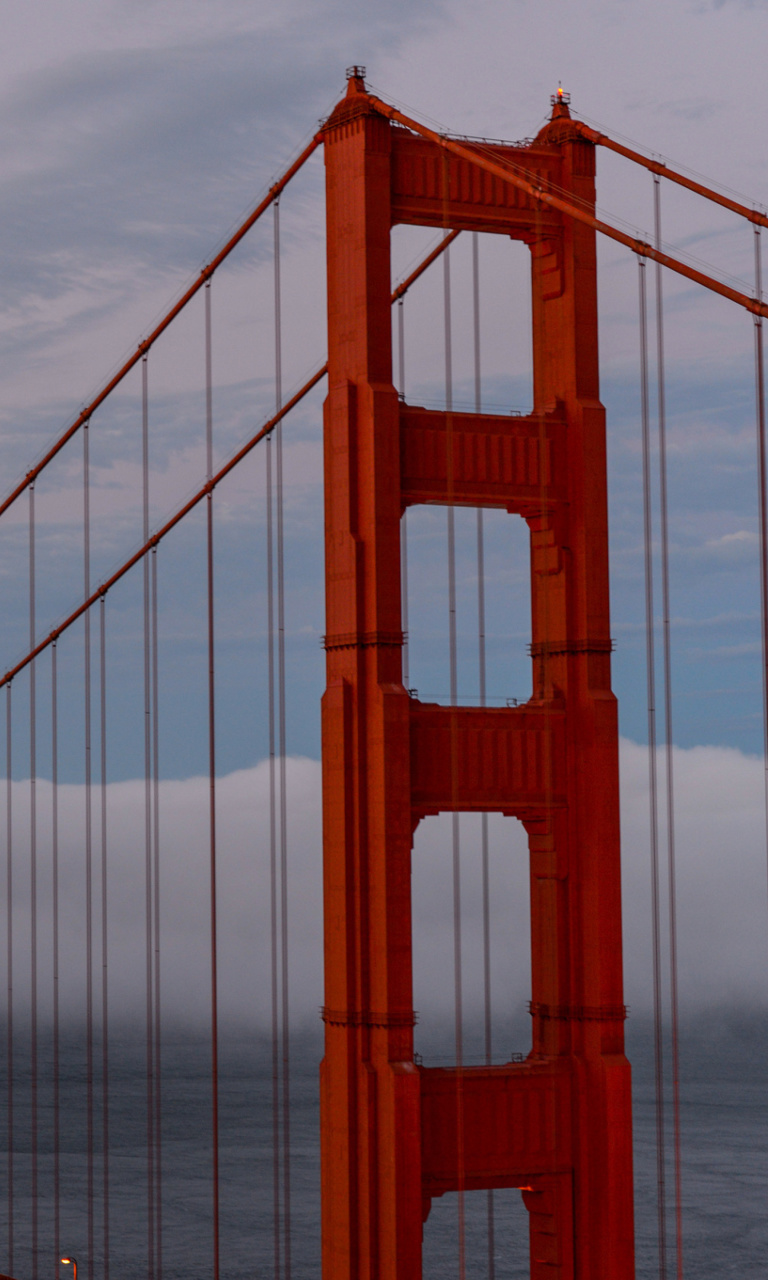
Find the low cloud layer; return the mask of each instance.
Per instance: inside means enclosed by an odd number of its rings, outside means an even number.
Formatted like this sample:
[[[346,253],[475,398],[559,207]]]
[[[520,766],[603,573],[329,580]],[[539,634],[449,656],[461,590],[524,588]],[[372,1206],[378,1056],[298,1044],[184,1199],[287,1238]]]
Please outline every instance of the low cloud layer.
[[[732,749],[675,749],[678,917],[681,1008],[685,1014],[699,1014],[711,1008],[765,1006],[768,929],[762,761]],[[217,794],[220,1014],[228,1022],[267,1030],[270,1018],[269,766],[264,762],[218,780]],[[167,1025],[206,1025],[210,1007],[210,952],[208,794],[205,778],[160,783],[162,1012]],[[111,1014],[116,1021],[143,1015],[146,977],[144,783],[140,779],[108,786],[108,972]],[[287,761],[288,797],[290,986],[292,1018],[296,1025],[315,1024],[322,1001],[322,925],[320,764],[307,758]],[[451,822],[445,815],[421,824],[414,849],[415,999],[425,1034],[452,1015],[454,1002]],[[523,829],[512,820],[492,818],[489,824],[494,1032],[500,1047],[523,1014],[529,994],[527,859]],[[625,741],[622,745],[623,842],[626,1000],[636,1014],[645,1014],[651,1006],[651,940],[646,748]],[[64,1019],[77,1023],[84,1017],[86,921],[83,787],[60,787],[60,991]],[[461,821],[464,978],[464,1011],[469,1025],[478,1021],[482,1011],[480,820],[465,818]],[[26,1016],[29,996],[29,784],[20,781],[13,786],[14,872],[14,1002],[19,1016]],[[37,783],[39,1006],[42,1021],[50,1020],[52,991],[50,785]],[[100,796],[94,787],[93,861],[94,865],[93,930],[96,1006],[100,1007],[101,947]]]

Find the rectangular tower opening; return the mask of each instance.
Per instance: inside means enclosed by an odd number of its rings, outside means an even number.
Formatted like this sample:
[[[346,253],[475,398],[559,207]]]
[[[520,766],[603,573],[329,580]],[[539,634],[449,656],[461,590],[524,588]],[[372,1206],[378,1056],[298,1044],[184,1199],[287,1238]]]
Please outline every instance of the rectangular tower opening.
[[[414,1046],[426,1066],[452,1066],[456,1064],[453,814],[443,814],[422,820],[416,830],[412,858],[412,889],[414,1005],[418,1015]],[[490,988],[490,1055],[492,1063],[503,1064],[529,1052],[531,1043],[530,1020],[527,1009],[531,988],[531,953],[529,859],[526,832],[520,822],[494,813],[486,816],[488,860],[488,945]],[[483,1065],[486,1061],[486,961],[483,895],[483,815],[458,814],[460,882],[462,1035],[464,1065]]]
[[[530,1276],[529,1243],[529,1217],[519,1190],[511,1187],[493,1191],[471,1191],[462,1193],[466,1276],[484,1276],[495,1274],[496,1280],[527,1280]],[[430,1213],[424,1226],[423,1247],[423,1280],[442,1280],[458,1274],[459,1232],[459,1193],[448,1193],[433,1200]],[[489,1203],[492,1208],[489,1228]],[[492,1255],[493,1272],[489,1264]]]
[[[475,508],[455,507],[457,674],[457,704],[481,705],[481,629],[484,634],[485,664],[485,701],[490,708],[523,703],[531,696],[531,670],[530,535],[524,519],[498,510],[482,511],[484,625],[482,629],[478,551],[478,512]],[[408,641],[403,653],[405,686],[417,691],[420,700],[448,704],[451,700],[449,617],[450,594],[447,555],[447,507],[422,505],[410,508],[405,516],[404,621]]]
[[[530,253],[527,246],[502,234],[477,234],[476,250],[472,232],[464,231],[447,248],[447,276],[450,319],[446,327],[446,260],[442,255],[412,284],[402,302],[393,306],[393,382],[407,403],[435,409],[445,409],[449,394],[454,410],[476,412],[478,389],[482,413],[530,413],[533,401]],[[432,228],[397,225],[392,232],[392,288],[396,288],[443,239],[443,231]],[[479,389],[476,384],[475,341],[475,266],[477,270],[479,339]],[[446,329],[450,332],[450,389],[446,374]]]

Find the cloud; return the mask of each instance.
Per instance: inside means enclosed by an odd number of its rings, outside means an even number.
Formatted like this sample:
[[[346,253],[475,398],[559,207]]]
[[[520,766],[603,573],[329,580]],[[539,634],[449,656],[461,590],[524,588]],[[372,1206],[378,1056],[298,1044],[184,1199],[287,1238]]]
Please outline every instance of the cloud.
[[[766,1006],[766,873],[762,761],[733,750],[700,747],[674,750],[680,993],[683,1015]],[[268,1030],[271,1014],[269,824],[269,767],[266,761],[219,779],[217,789],[218,913],[220,1011],[225,1023]],[[210,1008],[210,879],[207,780],[200,777],[160,784],[161,960],[164,1019],[169,1026],[206,1026]],[[141,1018],[146,986],[144,782],[137,780],[108,786],[108,949],[110,1002],[115,1023]],[[287,760],[290,989],[292,1016],[296,1026],[316,1025],[323,998],[320,764],[312,759]],[[415,1004],[421,1016],[417,1038],[428,1043],[453,1016],[453,887],[451,818],[446,814],[423,823],[417,832],[413,858]],[[527,846],[520,823],[496,817],[489,822],[494,1038],[502,1055],[516,1049],[530,991]],[[647,750],[624,740],[621,750],[625,982],[627,1002],[639,1018],[650,1012],[652,993]],[[82,1020],[85,1006],[85,792],[81,786],[60,787],[60,874],[61,1002],[66,1022]],[[463,995],[471,1051],[483,1008],[482,910],[479,819],[461,819]],[[21,781],[13,785],[15,1008],[23,1015],[29,998],[29,786]],[[37,783],[39,980],[41,1018],[47,1022],[51,1012],[51,913],[50,784]],[[100,796],[93,788],[93,928],[97,1013],[101,959]],[[666,869],[662,858],[662,899],[666,901]]]
[[[696,747],[673,750],[680,986],[682,1006],[689,1012],[728,1006],[765,1005],[768,997],[765,951],[768,905],[763,760],[728,748]],[[622,745],[621,763],[625,942],[625,967],[628,1003],[640,1010],[648,1010],[651,985],[648,749],[625,741]],[[666,898],[667,862],[664,851],[665,818],[662,811],[662,896]],[[659,779],[664,778],[665,759],[659,752]],[[668,963],[668,945],[665,936],[664,955]],[[666,934],[668,915],[661,923]]]
[[[222,1018],[268,1027],[270,1018],[269,764],[264,762],[250,770],[238,771],[219,780],[217,788],[217,843],[220,998]],[[205,1025],[210,1009],[210,887],[209,792],[207,779],[162,782],[160,790],[160,880],[163,1010],[168,1023]],[[145,783],[140,780],[109,784],[107,867],[109,992],[116,1020],[140,1018],[146,989],[146,906]],[[319,764],[313,760],[288,760],[292,983],[293,1006],[300,1021],[315,1018],[322,1000],[321,955],[321,852],[319,822]],[[60,786],[60,857],[61,1001],[64,1017],[78,1022],[84,1016],[86,879],[85,792],[82,786]],[[23,1008],[29,997],[28,967],[22,959],[29,935],[29,785],[21,781],[13,786],[16,953],[16,997]],[[38,891],[42,1015],[51,1016],[52,923],[51,790],[49,783],[37,782],[39,870]],[[93,789],[94,946],[101,948],[101,817],[99,792]],[[97,978],[102,956],[98,949]]]

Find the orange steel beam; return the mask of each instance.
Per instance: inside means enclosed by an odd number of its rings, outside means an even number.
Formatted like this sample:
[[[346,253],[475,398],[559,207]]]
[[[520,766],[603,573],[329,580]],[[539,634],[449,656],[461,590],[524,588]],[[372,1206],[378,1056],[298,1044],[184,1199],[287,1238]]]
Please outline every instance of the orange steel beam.
[[[598,218],[583,208],[515,172],[497,161],[485,156],[477,149],[440,134],[369,94],[371,105],[386,118],[405,126],[437,145],[443,150],[467,161],[523,191],[532,198],[576,220],[621,244],[640,256],[649,258],[690,280],[762,317],[768,317],[768,305],[743,293],[688,265],[673,256],[656,249],[648,242],[635,238]]]
[[[719,205],[761,227],[768,227],[768,216],[755,209],[750,208],[686,176],[671,168],[663,161],[654,160],[616,141],[606,134],[593,129],[580,120],[575,123],[584,137],[593,144],[603,146],[644,167],[654,174],[661,176]]]
[[[39,462],[26,473],[24,478],[0,503],[0,516],[13,504],[117,387],[179,314],[199,291],[279,195],[317,148],[322,140],[322,133],[317,133],[295,161],[270,188],[266,196],[237,229],[210,263],[206,265],[180,298],[161,319],[146,339],[139,343],[136,351],[128,358],[94,398],[46,452]]]

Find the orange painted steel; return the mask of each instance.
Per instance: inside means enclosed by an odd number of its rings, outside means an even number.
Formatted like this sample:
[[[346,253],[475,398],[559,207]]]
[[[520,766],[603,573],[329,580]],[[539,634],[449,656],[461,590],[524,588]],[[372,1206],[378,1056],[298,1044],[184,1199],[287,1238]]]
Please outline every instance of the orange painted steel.
[[[560,104],[530,147],[492,146],[494,169],[513,163],[524,183],[489,172],[488,146],[465,142],[446,152],[442,141],[395,126],[355,76],[325,126],[329,347],[325,427],[326,617],[327,685],[323,700],[325,1054],[321,1071],[323,1273],[327,1280],[417,1280],[421,1273],[422,1227],[434,1197],[459,1189],[519,1187],[529,1212],[532,1280],[632,1280],[634,1271],[630,1072],[624,1053],[621,933],[617,707],[611,691],[605,433],[598,381],[595,218],[594,151]],[[498,811],[523,821],[530,841],[533,1051],[523,1063],[441,1070],[416,1065],[413,1050],[411,852],[414,829],[426,814],[454,810]],[[407,505],[424,502],[495,507],[526,518],[531,538],[533,696],[525,706],[506,709],[423,705],[403,688],[401,663],[400,522]],[[527,243],[532,261],[534,413],[526,418],[432,412],[400,403],[392,379],[389,234],[396,221],[500,233]],[[550,184],[568,194],[567,208],[543,207],[537,189]]]
[[[586,140],[610,150],[645,168],[656,175],[667,179],[761,227],[768,227],[768,216],[756,209],[745,205],[675,170],[663,160],[656,160],[628,147],[600,131],[593,129],[580,120],[578,127],[582,135]]]
[[[561,184],[552,182],[534,169],[527,174],[517,155],[513,159],[503,154],[515,149],[501,145],[462,142],[438,133],[371,95],[369,103],[386,118],[405,126],[447,153],[467,162],[471,169],[482,169],[527,194],[535,202],[546,205],[548,209],[572,218],[624,246],[640,256],[648,258],[759,316],[768,317],[768,304],[729,286],[709,275],[598,218],[594,214],[594,200],[590,206],[582,203],[575,192],[570,199],[563,197]],[[572,146],[579,138],[591,145],[583,127],[569,118],[568,132],[558,126],[557,135],[570,136]],[[497,219],[488,219],[484,230],[500,230],[505,218],[500,209]],[[405,217],[397,220],[429,223],[429,216]],[[507,226],[524,226],[524,218],[508,217]],[[460,196],[453,206],[459,211],[466,202]],[[433,211],[440,202],[435,194],[431,202]],[[430,202],[417,202],[417,206],[427,209]],[[563,103],[556,110],[568,110]],[[406,213],[408,207],[406,202],[401,213]],[[520,156],[530,154],[520,149]],[[755,217],[753,221],[760,222],[762,217]],[[550,225],[558,225],[555,218]]]

